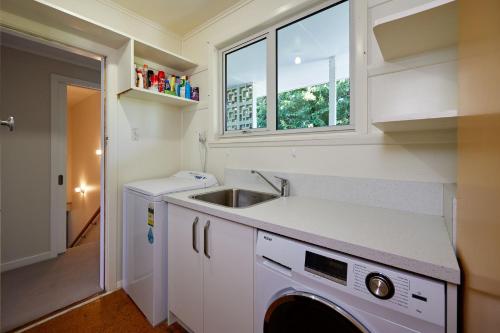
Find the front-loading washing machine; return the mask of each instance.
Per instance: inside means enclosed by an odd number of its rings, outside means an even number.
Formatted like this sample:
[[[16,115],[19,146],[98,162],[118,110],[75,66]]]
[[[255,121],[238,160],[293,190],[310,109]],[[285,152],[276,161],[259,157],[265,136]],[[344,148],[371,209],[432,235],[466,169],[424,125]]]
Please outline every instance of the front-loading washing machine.
[[[400,270],[263,231],[259,231],[257,239],[255,274],[255,298],[254,325],[256,333],[334,332],[351,333],[405,333],[410,332],[441,333],[445,332],[445,283],[439,281]]]

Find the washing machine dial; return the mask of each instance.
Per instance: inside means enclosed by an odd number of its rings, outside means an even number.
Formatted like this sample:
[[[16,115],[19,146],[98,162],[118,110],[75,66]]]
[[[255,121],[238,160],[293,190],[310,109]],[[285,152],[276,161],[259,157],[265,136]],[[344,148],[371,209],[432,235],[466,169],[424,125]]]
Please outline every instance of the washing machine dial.
[[[365,282],[367,287],[371,294],[380,299],[386,300],[391,298],[394,294],[394,286],[392,282],[388,277],[384,275],[379,273],[374,272],[367,275]]]

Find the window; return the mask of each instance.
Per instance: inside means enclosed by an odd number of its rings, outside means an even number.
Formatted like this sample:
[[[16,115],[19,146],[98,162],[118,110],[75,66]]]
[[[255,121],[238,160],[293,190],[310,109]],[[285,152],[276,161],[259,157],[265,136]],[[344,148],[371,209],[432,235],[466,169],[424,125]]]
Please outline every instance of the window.
[[[224,133],[245,133],[260,132],[269,133],[279,133],[291,130],[300,131],[319,130],[316,128],[333,129],[342,129],[351,128],[350,91],[350,3],[345,0],[331,4],[316,11],[275,26],[263,32],[254,39],[222,51],[224,66]]]
[[[267,82],[266,77],[267,73],[266,62],[267,54],[266,39],[262,39],[246,45],[234,51],[225,54],[225,129],[227,132],[232,131],[239,131],[267,127],[266,113],[267,107],[266,96]]]

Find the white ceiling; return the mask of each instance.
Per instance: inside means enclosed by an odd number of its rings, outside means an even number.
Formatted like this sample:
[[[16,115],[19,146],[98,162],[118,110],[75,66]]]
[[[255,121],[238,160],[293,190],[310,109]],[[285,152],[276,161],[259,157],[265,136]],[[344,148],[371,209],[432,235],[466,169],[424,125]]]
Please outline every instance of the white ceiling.
[[[152,21],[179,35],[183,35],[187,33],[208,20],[241,1],[241,0],[171,0],[147,0],[143,1],[131,0],[112,0],[112,2]]]
[[[96,94],[100,94],[100,91],[92,89],[85,88],[74,86],[69,85],[68,87],[67,85],[67,103],[68,109],[70,109],[87,98],[91,96]]]

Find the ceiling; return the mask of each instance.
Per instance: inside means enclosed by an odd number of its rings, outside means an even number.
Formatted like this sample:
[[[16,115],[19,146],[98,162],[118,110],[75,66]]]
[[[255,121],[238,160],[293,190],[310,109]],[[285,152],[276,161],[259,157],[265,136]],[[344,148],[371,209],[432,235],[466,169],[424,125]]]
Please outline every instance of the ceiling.
[[[68,85],[67,88],[67,103],[68,109],[72,108],[73,107],[84,100],[85,99],[91,96],[96,94],[100,94],[100,91],[92,89],[84,88],[81,87]]]
[[[111,0],[115,3],[124,8],[148,19],[181,36],[189,32],[203,23],[241,1],[239,0],[184,0],[180,1],[166,0],[148,0],[144,1],[130,0]]]

